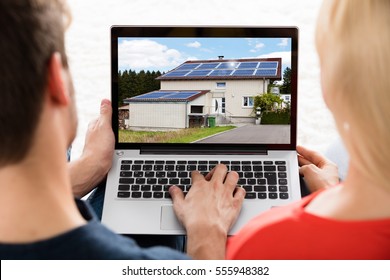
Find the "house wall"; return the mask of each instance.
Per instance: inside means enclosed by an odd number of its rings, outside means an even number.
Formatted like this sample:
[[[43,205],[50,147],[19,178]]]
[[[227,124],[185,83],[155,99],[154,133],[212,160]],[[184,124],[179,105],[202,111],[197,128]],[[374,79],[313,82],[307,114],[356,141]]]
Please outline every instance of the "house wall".
[[[146,102],[144,103],[138,102],[136,103],[130,103],[129,106],[130,115],[129,116],[129,129],[136,130],[144,130],[157,131],[172,130],[186,128],[187,124],[187,120],[186,103],[154,102]]]
[[[225,97],[225,108],[227,116],[232,117],[232,121],[242,121],[247,118],[251,118],[253,108],[247,108],[243,107],[243,96],[255,96],[263,93],[263,89],[267,90],[269,80],[265,80],[265,84],[263,87],[263,80],[193,80],[188,81],[161,81],[161,90],[210,90],[210,93],[206,94],[204,103],[205,107],[204,113],[206,114],[210,112],[212,98],[221,97]],[[225,82],[226,86],[224,89],[216,88],[217,82]]]

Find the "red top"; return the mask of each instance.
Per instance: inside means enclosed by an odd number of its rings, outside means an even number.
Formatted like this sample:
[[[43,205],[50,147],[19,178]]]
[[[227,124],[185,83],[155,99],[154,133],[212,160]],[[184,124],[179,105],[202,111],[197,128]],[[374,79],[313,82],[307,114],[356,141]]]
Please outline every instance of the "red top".
[[[295,203],[282,207],[275,208],[260,215],[251,221],[233,237],[228,239],[226,259],[298,259],[302,260],[309,259],[321,260],[332,259],[390,259],[390,219],[358,221],[344,221],[321,217],[308,213],[303,209],[321,192],[316,192]]]

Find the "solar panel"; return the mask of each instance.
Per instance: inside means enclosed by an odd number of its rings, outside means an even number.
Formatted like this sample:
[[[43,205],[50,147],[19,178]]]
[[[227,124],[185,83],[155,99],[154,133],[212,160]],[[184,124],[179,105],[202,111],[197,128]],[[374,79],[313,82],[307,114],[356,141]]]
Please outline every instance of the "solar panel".
[[[239,63],[235,62],[224,62],[226,63],[222,63],[216,68],[219,69],[234,69],[237,65]]]
[[[169,95],[169,99],[186,99],[190,97],[199,93],[200,92],[179,92],[174,94],[170,96]]]
[[[189,70],[194,69],[201,64],[199,63],[186,63],[188,64],[184,64],[176,69],[174,70]]]
[[[209,76],[228,76],[234,71],[232,70],[213,70],[210,74]]]
[[[238,69],[253,69],[257,68],[258,62],[242,62],[238,67]]]
[[[210,72],[212,70],[194,70],[190,72],[186,77],[193,76],[207,76]]]
[[[182,77],[189,73],[191,71],[184,71],[177,70],[170,72],[164,75],[164,77]]]
[[[220,64],[218,63],[204,63],[200,65],[197,69],[197,70],[204,69],[214,69]]]
[[[276,76],[277,69],[258,69],[255,74],[257,76]]]
[[[160,98],[165,95],[167,94],[167,92],[163,92],[155,91],[156,92],[152,92],[136,96],[136,97],[133,98],[135,99],[153,99]]]
[[[234,76],[252,76],[255,70],[256,69],[248,69],[244,70],[235,70],[233,74],[231,75]]]
[[[259,68],[277,68],[278,64],[278,62],[260,62]]]

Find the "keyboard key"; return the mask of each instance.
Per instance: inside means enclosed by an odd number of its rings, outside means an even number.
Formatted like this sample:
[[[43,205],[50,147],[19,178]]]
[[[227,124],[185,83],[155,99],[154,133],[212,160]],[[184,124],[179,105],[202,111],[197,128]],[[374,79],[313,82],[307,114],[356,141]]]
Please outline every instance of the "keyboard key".
[[[242,171],[252,171],[252,166],[248,165],[244,165],[243,167],[242,165]]]
[[[142,185],[140,184],[145,184],[146,180],[145,178],[136,178],[136,182],[135,180],[136,184]]]
[[[264,166],[264,171],[276,171],[276,166]]]
[[[160,185],[154,185],[153,187],[152,185],[152,190],[155,191],[162,191],[162,186]]]
[[[277,199],[278,197],[277,193],[269,193],[268,196],[270,199]]]
[[[263,171],[263,167],[260,165],[254,165],[253,167],[253,171]]]
[[[157,183],[157,179],[155,178],[148,178],[146,182],[148,184],[153,185]]]
[[[276,173],[272,172],[265,172],[264,175],[265,179],[266,177],[267,179],[268,184],[272,185],[276,185],[277,181],[276,180]]]
[[[152,192],[144,192],[143,194],[143,198],[151,198],[152,196]]]
[[[142,185],[141,187],[141,191],[145,192],[146,191],[151,191],[151,186],[149,185]]]
[[[142,169],[142,165],[133,165],[131,169],[134,171],[138,171]]]
[[[164,193],[162,192],[154,192],[153,194],[153,198],[163,198],[164,197]]]
[[[120,198],[129,198],[130,196],[130,192],[118,192],[117,197]]]
[[[196,165],[197,163],[197,161],[188,161],[188,164],[191,165]]]
[[[132,192],[131,195],[132,198],[141,198],[142,196],[142,192]]]
[[[143,168],[141,168],[145,171],[149,171],[153,169],[153,166],[151,165],[143,165]]]
[[[163,185],[168,184],[168,179],[166,178],[159,178],[158,180],[158,184],[159,184]]]
[[[198,171],[208,171],[208,166],[206,165],[198,165],[198,169],[197,167]]]
[[[241,185],[246,185],[247,183],[247,179],[243,178],[241,178],[238,180],[238,184]]]
[[[286,163],[286,161],[275,161],[275,164],[278,165],[285,165]]]
[[[172,198],[171,197],[169,192],[164,192],[164,198],[168,199]]]
[[[278,171],[286,171],[286,166],[278,166],[277,170],[278,168]]]
[[[185,171],[186,170],[186,166],[184,165],[177,165],[176,167],[176,171]]]
[[[135,159],[134,164],[144,164],[144,161],[142,160],[136,160]]]
[[[256,179],[247,179],[247,184],[250,185],[256,185],[257,181]]]
[[[241,171],[241,166],[237,165],[232,165],[230,169],[232,171]]]
[[[196,170],[196,165],[188,165],[187,167],[187,171],[192,171]]]
[[[132,177],[133,173],[134,172],[128,171],[121,171],[120,173],[120,177]]]
[[[273,165],[273,161],[264,161],[264,165]]]
[[[121,165],[121,170],[130,170],[130,165]]]
[[[287,178],[287,173],[283,172],[279,172],[278,175],[279,178]]]
[[[288,199],[289,197],[288,193],[279,193],[279,198],[282,199]]]
[[[254,177],[257,178],[263,178],[264,177],[264,173],[262,172],[254,172]]]
[[[266,185],[266,179],[257,179],[257,184],[260,185]]]
[[[121,163],[123,165],[132,164],[132,160],[122,160]]]
[[[132,185],[131,187],[131,191],[139,191],[140,190],[140,186],[138,185]]]
[[[253,161],[252,164],[255,165],[260,165],[263,163],[260,161]]]
[[[177,172],[175,171],[171,171],[167,172],[167,177],[172,178],[173,177],[177,177]]]
[[[146,178],[155,177],[155,172],[153,171],[147,171],[146,170],[145,175]]]
[[[255,199],[256,197],[256,193],[246,193],[245,195],[245,199]]]
[[[288,187],[286,186],[279,186],[279,192],[287,192],[288,191]]]
[[[278,181],[280,186],[281,185],[287,185],[288,181],[287,183],[287,179],[280,179]]]
[[[253,178],[254,177],[254,173],[252,172],[244,172],[244,177],[247,178]]]
[[[265,187],[267,186],[254,186],[254,191],[257,192],[265,192],[267,188]]]
[[[243,190],[244,188],[247,193],[249,192],[252,192],[253,190],[252,186],[245,185],[244,187],[243,185]]]
[[[188,185],[191,184],[191,179],[187,178],[183,178],[180,180],[180,184],[184,185]]]
[[[182,172],[178,172],[178,177],[181,178],[187,178],[189,174],[187,173],[189,172],[183,171]]]
[[[268,186],[268,191],[271,192],[277,192],[277,187],[275,186]]]
[[[144,172],[142,171],[135,171],[134,173],[134,177],[139,178],[144,177]]]
[[[120,184],[133,184],[134,182],[134,178],[120,178],[119,181]]]
[[[129,191],[130,189],[130,185],[119,185],[118,190],[123,191]]]
[[[177,164],[180,165],[186,165],[187,163],[187,161],[186,161],[180,160],[182,161],[177,161]]]
[[[258,193],[258,198],[261,199],[266,199],[267,198],[267,194],[264,192],[262,193]]]
[[[165,164],[165,161],[163,160],[156,160],[155,163],[156,165],[160,165]]]
[[[175,185],[179,184],[179,179],[177,178],[170,178],[169,180],[169,184]]]
[[[165,166],[164,170],[167,171],[172,171],[176,168],[175,167],[174,165],[165,165]]]
[[[155,165],[154,168],[155,171],[160,171],[164,170],[164,166],[162,165]]]
[[[164,171],[158,171],[160,172],[156,172],[156,176],[157,178],[161,178],[166,177],[166,172]]]

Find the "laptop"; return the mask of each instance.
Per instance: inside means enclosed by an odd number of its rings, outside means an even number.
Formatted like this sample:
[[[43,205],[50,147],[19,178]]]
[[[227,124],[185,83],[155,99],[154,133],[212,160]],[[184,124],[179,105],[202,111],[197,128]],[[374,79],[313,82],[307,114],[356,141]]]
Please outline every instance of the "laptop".
[[[151,26],[112,26],[111,31],[111,69],[113,116],[112,124],[116,142],[112,168],[108,174],[101,222],[119,234],[185,234],[185,230],[175,216],[168,188],[174,184],[181,187],[185,194],[191,189],[191,170],[198,170],[205,175],[219,163],[225,164],[230,171],[237,171],[240,176],[238,185],[246,189],[246,197],[240,214],[229,234],[234,234],[251,219],[263,211],[288,204],[301,198],[296,148],[297,108],[298,29],[294,27]]]

